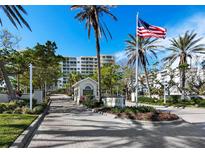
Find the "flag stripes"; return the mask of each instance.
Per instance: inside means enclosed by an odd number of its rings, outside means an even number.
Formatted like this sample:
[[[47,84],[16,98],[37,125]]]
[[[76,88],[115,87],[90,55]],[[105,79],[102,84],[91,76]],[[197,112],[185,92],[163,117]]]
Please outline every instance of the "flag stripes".
[[[151,25],[147,23],[140,19],[139,20],[138,26],[139,24],[139,26],[137,30],[137,35],[142,38],[148,38],[152,37],[157,38],[165,38],[166,36],[166,29],[161,27]]]

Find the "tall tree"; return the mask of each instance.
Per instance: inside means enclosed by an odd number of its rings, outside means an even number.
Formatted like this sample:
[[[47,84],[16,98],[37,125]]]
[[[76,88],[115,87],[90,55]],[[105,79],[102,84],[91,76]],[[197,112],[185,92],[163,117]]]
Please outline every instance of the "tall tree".
[[[178,66],[180,73],[180,85],[182,93],[182,95],[181,99],[185,99],[185,90],[186,74],[186,70],[188,67],[188,57],[191,58],[192,58],[192,54],[197,53],[205,53],[202,51],[205,51],[205,45],[200,43],[200,42],[203,38],[202,37],[198,38],[197,37],[197,32],[196,34],[193,30],[192,32],[186,31],[184,35],[180,35],[178,38],[173,38],[170,40],[171,44],[168,50],[172,52],[169,56],[164,58],[163,60],[170,65],[171,65],[178,59],[179,59],[179,63]]]
[[[14,52],[15,52],[15,47],[18,42],[17,38],[11,34],[11,33],[6,30],[3,30],[0,34],[0,67],[1,73],[6,84],[7,90],[8,88],[8,93],[10,97],[10,99],[15,99],[15,93],[13,89],[12,85],[9,78],[8,72],[5,66],[9,63],[10,63],[9,58],[10,54]]]
[[[99,101],[101,101],[101,73],[100,56],[100,41],[99,41],[102,35],[104,35],[107,41],[108,37],[112,38],[111,34],[106,24],[102,19],[103,14],[104,15],[107,15],[111,17],[112,19],[117,20],[117,19],[110,11],[110,6],[98,5],[74,5],[71,7],[71,11],[72,10],[80,9],[80,11],[75,17],[75,19],[79,20],[81,22],[85,22],[86,29],[88,30],[88,38],[90,38],[91,29],[93,29],[95,34],[96,45],[96,49],[98,62],[98,89]]]
[[[142,69],[143,67],[144,73],[145,71],[146,80],[148,91],[149,96],[151,95],[150,90],[150,88],[148,78],[148,74],[147,65],[149,65],[149,61],[148,56],[150,56],[150,52],[156,59],[157,57],[157,55],[155,51],[161,47],[163,47],[162,46],[158,44],[158,39],[145,38],[147,39],[138,38],[138,46],[139,64],[138,64]],[[136,37],[131,34],[129,34],[129,39],[125,41],[126,43],[126,53],[128,57],[128,64],[135,64],[136,60]]]
[[[24,8],[20,5],[0,5],[0,9],[4,10],[3,11],[9,19],[14,26],[18,29],[18,24],[21,28],[22,26],[23,23],[31,32],[31,29],[29,25],[26,21],[22,15],[27,13]],[[0,66],[1,72],[7,86],[8,91],[10,96],[10,99],[15,99],[15,94],[14,92],[11,84],[6,70],[4,64],[4,63],[1,58],[0,61]],[[2,19],[0,17],[0,25],[3,25]],[[1,48],[1,53],[3,53],[2,49]],[[5,52],[4,53],[5,55]]]

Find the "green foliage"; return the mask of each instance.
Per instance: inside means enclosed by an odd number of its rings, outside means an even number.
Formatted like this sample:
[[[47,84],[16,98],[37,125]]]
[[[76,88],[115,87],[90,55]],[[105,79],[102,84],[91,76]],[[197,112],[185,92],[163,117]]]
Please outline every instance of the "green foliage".
[[[112,96],[115,92],[115,95],[118,87],[118,93],[121,89],[122,92],[121,86],[122,88],[122,81],[121,83],[122,75],[120,72],[120,67],[119,65],[111,64],[105,64],[107,65],[103,65],[101,69],[101,79],[102,89],[104,93],[110,93],[108,94]],[[92,78],[96,80],[97,80],[97,72],[95,72]]]
[[[39,105],[33,108],[33,113],[35,114],[39,114],[43,112],[45,108],[43,105]]]
[[[47,103],[36,104],[36,100],[34,100],[33,106],[33,110],[30,110],[29,107],[29,100],[27,99],[23,99],[25,100],[20,100],[12,102],[6,103],[0,103],[0,113],[4,113],[9,114],[13,113],[14,114],[38,114],[42,113],[45,108],[47,107]]]
[[[29,107],[30,103],[30,100],[28,99],[21,99],[16,102],[18,105],[18,106],[22,107],[25,106]],[[36,99],[32,99],[32,103],[34,107],[35,106],[37,102],[37,100]]]
[[[97,100],[93,99],[90,97],[83,97],[82,99],[81,97],[80,103],[84,105],[89,108],[95,108],[102,107],[103,106],[103,102],[98,102]]]
[[[147,97],[140,96],[138,99],[139,103],[146,103],[155,104],[156,100],[155,98]]]
[[[135,107],[123,107],[125,108],[117,107],[105,107],[101,109],[100,110],[100,111],[107,112],[116,113],[114,114],[123,113],[133,114],[140,113],[155,112],[156,112],[156,109],[150,106],[139,106]]]
[[[13,114],[22,114],[22,108],[18,107],[13,111]]]

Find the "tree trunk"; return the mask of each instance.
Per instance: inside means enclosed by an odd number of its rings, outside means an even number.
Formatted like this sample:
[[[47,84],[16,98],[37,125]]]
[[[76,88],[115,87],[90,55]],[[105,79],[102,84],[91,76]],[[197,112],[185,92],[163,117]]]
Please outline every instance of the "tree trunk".
[[[185,74],[185,69],[182,69],[181,72],[181,86],[182,92],[181,99],[184,100],[185,98],[185,79],[186,81]]]
[[[14,100],[16,98],[15,93],[12,87],[12,85],[7,74],[6,69],[5,71],[5,67],[3,63],[4,62],[0,62],[0,67],[4,80],[6,84],[6,86],[8,90],[8,94],[10,98],[10,100]]]
[[[150,86],[149,87],[148,75],[146,67],[144,66],[145,75],[146,79],[146,81],[148,92],[148,96],[151,97]]]
[[[95,28],[95,32],[96,44],[97,60],[98,68],[97,67],[98,71],[98,93],[99,101],[100,103],[102,98],[101,93],[101,70],[100,55],[100,50],[99,37],[98,30],[99,29]]]

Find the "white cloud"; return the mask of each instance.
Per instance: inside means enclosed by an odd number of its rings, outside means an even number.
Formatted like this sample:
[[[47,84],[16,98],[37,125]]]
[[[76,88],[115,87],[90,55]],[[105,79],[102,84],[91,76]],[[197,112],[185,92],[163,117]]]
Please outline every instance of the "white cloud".
[[[165,26],[167,29],[167,38],[160,43],[166,47],[168,47],[170,43],[169,40],[172,38],[178,37],[180,35],[184,34],[187,30],[190,31],[194,30],[198,35],[198,37],[204,37],[204,39],[200,40],[202,41],[200,42],[205,44],[205,27],[204,29],[205,23],[205,13],[198,13],[191,16],[181,21],[175,25],[167,26],[165,24]],[[200,54],[197,54],[201,56],[199,58],[195,57],[193,57],[192,61],[192,65],[197,65],[203,60],[205,59],[205,54],[204,56]],[[179,66],[178,65],[179,60],[176,60],[174,64],[173,62],[172,68],[173,67]],[[167,54],[169,54],[168,52]],[[198,61],[198,64],[197,63]]]
[[[125,51],[119,51],[115,53],[114,54],[114,55],[116,62],[124,61],[125,60],[126,61],[127,60],[127,56]]]

